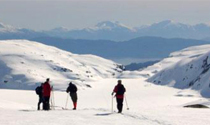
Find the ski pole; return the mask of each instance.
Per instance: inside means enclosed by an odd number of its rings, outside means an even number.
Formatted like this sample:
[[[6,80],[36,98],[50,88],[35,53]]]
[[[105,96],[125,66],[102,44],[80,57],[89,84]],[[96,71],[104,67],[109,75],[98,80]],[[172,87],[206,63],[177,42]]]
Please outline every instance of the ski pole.
[[[51,104],[52,110],[55,110],[55,106],[54,108],[55,104],[54,100],[54,96],[53,85],[51,88]]]
[[[53,111],[54,109],[54,107],[52,101],[52,97],[50,97],[50,104],[51,102],[50,106]]]
[[[68,100],[69,96],[68,92],[67,94],[67,97],[65,107],[66,110],[67,108]]]
[[[125,100],[127,108],[128,111],[129,109],[126,96],[125,95]]]
[[[112,95],[112,104],[111,111],[113,114],[113,99],[114,97]]]
[[[52,91],[53,101],[53,106],[55,106],[55,101],[54,94],[54,90]]]

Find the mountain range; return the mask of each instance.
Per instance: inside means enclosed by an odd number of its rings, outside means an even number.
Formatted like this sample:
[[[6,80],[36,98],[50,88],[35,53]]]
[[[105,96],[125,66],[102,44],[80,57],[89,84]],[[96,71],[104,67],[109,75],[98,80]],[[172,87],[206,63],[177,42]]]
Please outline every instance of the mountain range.
[[[106,21],[100,22],[94,26],[92,27],[81,29],[74,29],[72,30],[67,28],[61,27],[56,28],[51,30],[43,31],[36,31],[29,29],[21,28],[17,28],[7,25],[0,23],[0,39],[30,39],[38,37],[53,37],[79,39],[98,40],[102,39],[105,40],[124,41],[144,36],[151,36],[167,38],[175,38],[196,39],[200,39],[209,40],[210,34],[210,26],[206,24],[203,23],[194,25],[190,25],[176,22],[170,20],[167,20],[160,22],[149,25],[145,25],[137,27],[130,27],[123,24],[117,21]]]

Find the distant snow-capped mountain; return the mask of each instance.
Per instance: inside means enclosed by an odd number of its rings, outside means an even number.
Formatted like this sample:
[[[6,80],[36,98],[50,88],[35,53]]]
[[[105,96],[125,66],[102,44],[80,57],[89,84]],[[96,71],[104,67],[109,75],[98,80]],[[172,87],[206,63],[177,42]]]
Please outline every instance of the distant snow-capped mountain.
[[[168,38],[177,38],[198,39],[202,39],[208,37],[210,33],[210,28],[207,24],[203,24],[189,25],[177,22],[176,22],[169,20],[165,20],[167,21],[158,22],[160,23],[155,23],[149,26],[139,29],[138,30],[138,34],[140,34],[143,36],[154,36]]]
[[[125,25],[119,22],[107,21],[101,22],[96,25],[93,27],[86,28],[77,30],[70,30],[64,31],[66,32],[60,31],[64,34],[60,35],[65,38],[88,39],[96,39],[94,40],[101,39],[109,40],[122,41],[127,40],[138,37],[147,36],[152,36],[168,38],[177,38],[198,39],[203,39],[209,37],[210,37],[210,26],[206,24],[202,24],[190,25],[185,24],[169,20],[165,20],[165,21],[160,22],[145,26],[141,26],[136,28],[133,28]],[[48,35],[52,36],[53,35],[49,33],[52,31],[45,31]]]
[[[194,90],[198,90],[201,94],[202,96],[206,97],[210,97],[210,81],[209,83],[210,73],[210,45],[204,45],[200,46],[196,46],[187,48],[173,53],[167,58],[154,65],[149,67],[142,72],[147,73],[151,72],[149,74],[153,76],[147,80],[147,81],[157,84],[161,85],[165,85],[182,89],[185,89],[190,88]]]
[[[105,78],[109,78],[116,77],[123,71],[122,66],[111,61],[92,55],[79,55],[64,51],[53,47],[38,43],[30,41],[24,40],[8,40],[6,41],[0,41],[0,84],[0,88],[30,89],[35,87],[37,82],[38,83],[44,82],[45,78],[50,78],[52,81],[52,86],[53,84],[57,90],[67,85],[71,81],[75,81],[79,86],[84,87],[88,86],[87,83],[89,81],[99,80]]]
[[[130,31],[134,31],[136,30],[123,24],[117,21],[116,22],[112,21],[104,21],[99,23],[94,27],[91,29],[102,30],[123,30]]]
[[[132,38],[135,38],[135,34],[136,30],[125,25],[119,22],[109,21],[105,21],[97,24],[95,26],[82,29],[69,30],[65,28],[58,28],[48,31],[43,31],[50,36],[57,37],[67,38],[82,39],[96,40],[100,39],[109,40],[115,40],[119,41],[128,40]]]
[[[39,37],[47,36],[47,34],[40,32],[35,31],[30,29],[22,28],[18,28],[8,25],[6,25],[0,22],[0,38],[1,40],[8,39],[27,39]]]
[[[202,24],[190,25],[189,25],[169,20],[164,21],[145,26],[140,26],[136,28],[130,27],[123,24],[117,21],[106,21],[100,22],[94,26],[82,29],[75,29],[71,30],[67,28],[61,27],[46,31],[37,31],[26,29],[17,28],[7,25],[0,23],[0,39],[26,39],[46,36],[55,37],[65,38],[80,39],[97,40],[101,39],[105,40],[124,41],[132,39],[138,37],[147,36],[151,36],[167,38],[176,38],[197,39],[202,39],[209,38],[210,36],[210,26],[206,24],[200,23]]]
[[[13,32],[11,33],[17,32],[17,29],[9,25],[6,25],[0,22],[0,33]]]

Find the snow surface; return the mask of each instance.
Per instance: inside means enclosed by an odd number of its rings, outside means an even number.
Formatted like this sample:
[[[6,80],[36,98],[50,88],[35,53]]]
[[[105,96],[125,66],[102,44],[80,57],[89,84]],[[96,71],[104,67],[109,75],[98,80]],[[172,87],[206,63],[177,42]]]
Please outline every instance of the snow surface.
[[[50,78],[53,82],[54,88],[59,89],[63,89],[62,85],[66,86],[70,81],[74,81],[80,86],[87,87],[88,85],[82,82],[86,81],[90,81],[99,80],[105,78],[110,78],[117,77],[122,71],[122,66],[111,61],[92,55],[81,55],[73,54],[69,52],[61,50],[51,46],[49,46],[35,42],[24,40],[10,40],[6,41],[0,41],[0,88],[27,89],[32,89],[36,86],[45,81],[46,78]]]
[[[146,79],[124,79],[122,80],[127,90],[126,95],[127,103],[128,101],[129,110],[126,110],[126,104],[124,101],[124,109],[122,114],[115,113],[111,113],[111,108],[112,100],[111,93],[113,89],[117,82],[117,79],[108,79],[104,80],[100,80],[96,82],[87,83],[94,87],[92,88],[84,90],[80,88],[78,92],[78,110],[75,111],[71,110],[62,110],[61,107],[65,107],[67,97],[70,96],[65,93],[67,92],[57,91],[54,92],[54,101],[56,106],[55,110],[47,111],[36,111],[36,106],[38,101],[38,97],[34,91],[18,90],[10,90],[0,89],[0,111],[2,115],[0,117],[0,125],[29,125],[48,125],[46,124],[55,125],[61,124],[64,125],[70,124],[79,125],[108,125],[112,124],[117,125],[196,125],[200,124],[204,125],[208,125],[210,121],[209,117],[210,113],[209,109],[201,109],[183,108],[184,105],[191,103],[199,102],[206,103],[207,106],[209,106],[209,100],[200,97],[198,93],[194,91],[188,90],[181,90],[168,87],[160,86],[149,83],[144,81]],[[68,104],[67,108],[70,109],[72,108],[72,103],[68,97]],[[114,109],[116,112],[116,103],[114,98]]]

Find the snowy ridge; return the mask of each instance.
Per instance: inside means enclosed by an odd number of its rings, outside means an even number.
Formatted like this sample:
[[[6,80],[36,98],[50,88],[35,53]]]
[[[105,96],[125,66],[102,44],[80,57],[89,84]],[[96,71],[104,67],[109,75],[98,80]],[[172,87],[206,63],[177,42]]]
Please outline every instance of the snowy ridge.
[[[201,45],[203,46],[198,46],[190,47],[186,49],[172,53],[169,58],[167,58],[143,71],[145,73],[150,73],[150,75],[154,75],[152,77],[147,80],[150,82],[152,82],[156,84],[162,85],[166,85],[182,89],[190,88],[194,90],[198,90],[201,94],[201,95],[205,97],[209,97],[210,95],[209,90],[210,92],[210,81],[209,83],[210,73],[209,69],[210,67],[210,58],[209,60],[210,54],[210,45]]]
[[[68,82],[72,80],[77,81],[79,86],[88,86],[85,82],[90,81],[99,80],[105,78],[110,78],[117,77],[122,71],[122,66],[113,62],[96,56],[90,55],[78,55],[58,49],[54,47],[48,46],[35,42],[24,40],[9,40],[7,41],[0,41],[0,67],[1,71],[0,72],[1,88],[27,89],[34,89],[35,83],[39,83],[43,82],[47,78],[51,78],[53,84],[57,89],[61,89],[68,84]]]

